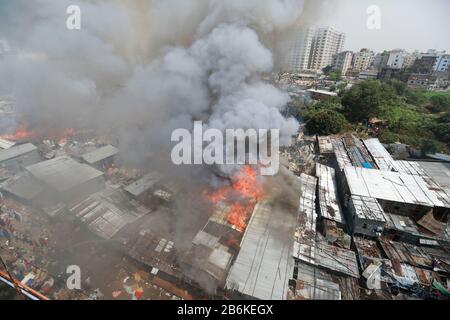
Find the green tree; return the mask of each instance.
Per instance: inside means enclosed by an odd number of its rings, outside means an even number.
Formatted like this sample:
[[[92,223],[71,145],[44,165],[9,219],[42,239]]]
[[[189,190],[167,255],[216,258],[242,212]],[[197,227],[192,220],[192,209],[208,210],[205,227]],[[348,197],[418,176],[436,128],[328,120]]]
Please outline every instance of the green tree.
[[[378,116],[380,112],[380,107],[383,105],[393,104],[399,102],[399,100],[393,88],[389,85],[376,80],[366,80],[355,85],[349,90],[342,95],[342,104],[344,107],[344,112],[349,119],[353,121],[359,121],[366,120],[372,117]]]
[[[437,112],[441,112],[445,111],[450,110],[450,98],[449,96],[441,95],[437,95],[430,97],[429,101],[430,101],[432,111]]]
[[[340,113],[334,110],[324,109],[317,110],[311,110],[305,117],[306,123],[306,127],[309,132],[316,134],[325,135],[336,134],[341,132],[345,127],[348,124],[344,116]]]

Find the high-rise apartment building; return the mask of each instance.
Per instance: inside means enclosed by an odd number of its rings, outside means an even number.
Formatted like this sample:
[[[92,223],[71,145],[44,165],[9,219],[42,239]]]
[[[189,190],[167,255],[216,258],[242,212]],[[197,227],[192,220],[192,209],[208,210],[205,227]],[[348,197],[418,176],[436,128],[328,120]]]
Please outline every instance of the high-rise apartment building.
[[[309,66],[309,62],[311,51],[312,44],[315,32],[315,28],[311,27],[307,28],[303,28],[299,27],[294,30],[285,41],[283,46],[286,50],[287,53],[285,57],[284,67],[285,71],[296,71],[307,70]]]
[[[309,66],[309,69],[316,70],[320,70],[327,66],[332,65],[333,56],[338,53],[342,51],[344,44],[345,38],[345,34],[337,31],[329,27],[322,28],[317,28],[312,44]]]

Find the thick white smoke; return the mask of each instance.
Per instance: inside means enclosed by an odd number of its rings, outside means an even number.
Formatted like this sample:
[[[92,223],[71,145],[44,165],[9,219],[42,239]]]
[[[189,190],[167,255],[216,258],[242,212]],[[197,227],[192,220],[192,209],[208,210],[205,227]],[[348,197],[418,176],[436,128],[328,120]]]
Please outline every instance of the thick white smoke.
[[[170,149],[170,134],[173,129],[182,127],[191,129],[194,119],[204,120],[209,126],[221,129],[232,128],[281,128],[281,143],[286,144],[298,128],[296,120],[284,118],[280,112],[290,97],[260,80],[262,74],[271,72],[274,65],[273,54],[260,42],[296,23],[302,12],[304,2],[300,0],[223,0],[84,1],[60,1],[38,0],[32,2],[16,1],[1,8],[3,36],[17,50],[17,54],[0,59],[0,94],[14,94],[20,112],[26,115],[28,123],[39,129],[57,126],[90,127],[115,135],[131,160],[148,159],[157,149],[159,154]],[[82,11],[82,30],[70,32],[65,26],[65,10],[69,4],[78,4]]]

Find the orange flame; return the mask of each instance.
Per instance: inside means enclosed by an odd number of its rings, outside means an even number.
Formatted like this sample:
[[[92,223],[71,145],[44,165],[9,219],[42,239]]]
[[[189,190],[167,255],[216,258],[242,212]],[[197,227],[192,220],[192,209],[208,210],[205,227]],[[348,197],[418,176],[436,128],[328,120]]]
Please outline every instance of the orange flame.
[[[72,128],[65,128],[62,133],[59,137],[58,140],[58,144],[61,145],[66,143],[68,139],[74,138],[73,137],[75,133],[75,130]]]
[[[9,140],[14,141],[18,141],[28,139],[32,139],[36,138],[37,134],[34,130],[29,130],[28,125],[26,124],[20,124],[15,133],[13,134],[5,134],[0,136],[1,139]]]
[[[259,180],[255,169],[250,166],[245,166],[242,170],[233,175],[231,179],[232,181],[231,186],[223,187],[211,192],[204,193],[213,204],[217,204],[223,201],[231,204],[229,207],[226,218],[228,223],[234,226],[238,230],[242,232],[246,229],[248,220],[252,212],[256,202],[264,198],[264,192],[262,184]],[[237,203],[236,198],[238,198]]]
[[[37,133],[34,129],[29,129],[28,124],[22,122],[18,127],[15,133],[9,134],[0,135],[1,140],[2,139],[14,141],[20,141],[29,139],[30,140],[34,140],[40,138],[44,138]],[[53,140],[58,141],[59,144],[63,144],[67,142],[67,140],[73,137],[76,131],[72,128],[67,128],[56,134],[50,134],[45,138],[49,138]]]

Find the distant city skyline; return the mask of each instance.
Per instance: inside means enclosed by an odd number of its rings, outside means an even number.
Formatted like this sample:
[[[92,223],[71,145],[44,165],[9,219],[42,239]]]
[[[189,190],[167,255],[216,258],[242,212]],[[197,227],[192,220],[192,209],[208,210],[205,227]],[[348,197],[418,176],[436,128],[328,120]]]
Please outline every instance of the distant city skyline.
[[[328,2],[324,9],[326,14],[320,16],[315,22],[316,25],[329,26],[346,34],[344,50],[358,51],[362,48],[368,48],[378,52],[395,49],[404,49],[411,52],[417,50],[424,52],[430,49],[444,50],[450,53],[450,37],[448,33],[450,29],[450,21],[447,16],[450,11],[450,0],[432,0],[426,1],[418,0],[335,0]],[[381,30],[369,30],[366,25],[368,18],[366,11],[370,5],[378,5],[381,10]]]

